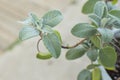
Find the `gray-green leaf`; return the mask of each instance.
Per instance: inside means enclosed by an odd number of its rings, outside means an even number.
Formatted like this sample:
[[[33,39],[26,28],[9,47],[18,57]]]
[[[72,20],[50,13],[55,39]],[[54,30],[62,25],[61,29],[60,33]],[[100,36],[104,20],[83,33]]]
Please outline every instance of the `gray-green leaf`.
[[[98,36],[94,36],[90,38],[92,43],[98,48],[101,48],[101,40]]]
[[[98,51],[95,49],[91,49],[87,51],[87,55],[90,60],[92,61],[96,61],[98,56]]]
[[[120,10],[111,10],[109,13],[110,16],[119,20],[120,20]]]
[[[95,5],[94,9],[94,13],[101,18],[103,17],[106,12],[105,13],[106,6],[104,1],[98,1]]]
[[[25,40],[36,36],[40,36],[39,35],[40,32],[34,28],[32,27],[23,27],[19,33],[19,36],[20,40]]]
[[[98,30],[100,33],[102,37],[102,40],[105,42],[111,42],[113,38],[114,32],[113,34],[112,30],[105,28],[98,28]]]
[[[87,14],[94,12],[93,11],[94,6],[97,1],[100,1],[98,0],[88,0],[84,5],[82,8],[82,13]]]
[[[105,68],[110,69],[115,69],[115,66],[114,68],[117,58],[117,54],[114,49],[114,48],[107,46],[109,47],[105,47],[102,49],[100,49],[99,56],[100,62]]]
[[[44,22],[44,25],[50,25],[48,26],[53,27],[60,23],[63,19],[63,17],[60,11],[56,10],[52,10],[54,11],[50,11],[47,13],[42,17]]]
[[[66,54],[66,58],[69,60],[73,60],[79,58],[83,56],[87,50],[81,45],[77,47],[69,50],[68,51]]]
[[[91,25],[86,23],[80,23],[76,25],[72,28],[71,33],[75,36],[82,38],[88,38],[96,34],[97,31],[94,26]]]
[[[90,71],[86,69],[82,70],[79,74],[77,78],[77,80],[91,80],[92,79],[92,75]]]
[[[94,14],[90,14],[89,16],[91,21],[98,27],[100,26],[100,22],[101,20],[98,16]]]
[[[60,56],[61,50],[61,42],[58,36],[54,33],[49,33],[44,35],[43,36],[43,40],[44,44],[48,50],[52,55],[53,57],[58,58]]]

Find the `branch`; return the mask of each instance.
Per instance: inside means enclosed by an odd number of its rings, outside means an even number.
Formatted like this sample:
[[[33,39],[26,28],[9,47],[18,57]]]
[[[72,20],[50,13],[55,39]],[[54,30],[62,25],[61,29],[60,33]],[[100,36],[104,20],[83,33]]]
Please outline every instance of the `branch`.
[[[81,41],[75,44],[76,45],[68,46],[62,46],[64,45],[60,46],[65,49],[69,49],[74,48],[81,44],[82,43],[86,40],[88,39],[85,38],[81,40],[79,40]]]

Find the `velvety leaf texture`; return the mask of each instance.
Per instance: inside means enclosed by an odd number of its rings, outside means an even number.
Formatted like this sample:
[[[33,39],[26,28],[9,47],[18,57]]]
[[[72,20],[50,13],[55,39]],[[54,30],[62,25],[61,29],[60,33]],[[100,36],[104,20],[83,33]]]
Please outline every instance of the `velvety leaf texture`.
[[[79,46],[75,48],[68,50],[68,52],[66,54],[66,58],[69,60],[73,60],[81,57],[85,54],[86,50],[82,45],[80,46]]]
[[[102,40],[105,42],[111,42],[113,38],[113,34],[114,35],[112,31],[110,29],[104,28],[98,28],[98,30],[100,33],[102,37]]]
[[[87,55],[90,60],[92,61],[96,61],[98,56],[98,51],[95,49],[91,49],[87,51]]]
[[[50,11],[47,13],[42,17],[44,22],[44,25],[50,25],[48,26],[53,27],[60,23],[63,19],[63,17],[60,11],[56,10],[52,10],[54,11]]]
[[[98,1],[95,5],[94,9],[94,13],[101,18],[103,17],[106,12],[105,11],[106,6],[104,1]],[[105,12],[105,13],[104,14],[104,12]]]
[[[43,36],[43,40],[44,44],[53,57],[58,58],[60,56],[61,50],[61,43],[59,37],[54,33],[50,33],[52,34],[47,34]]]
[[[100,26],[100,22],[101,20],[98,16],[94,14],[90,14],[89,17],[92,22],[98,27]]]
[[[24,40],[37,36],[39,36],[39,31],[32,27],[23,27],[19,33],[19,38],[20,40]]]
[[[110,16],[119,20],[120,20],[120,10],[111,10],[109,13]]]
[[[71,33],[75,36],[82,38],[88,38],[96,34],[97,30],[94,28],[95,27],[91,25],[86,23],[80,23],[76,25],[72,28]]]
[[[82,8],[82,12],[85,14],[88,14],[93,12],[93,9],[96,2],[100,0],[88,0],[84,5]]]

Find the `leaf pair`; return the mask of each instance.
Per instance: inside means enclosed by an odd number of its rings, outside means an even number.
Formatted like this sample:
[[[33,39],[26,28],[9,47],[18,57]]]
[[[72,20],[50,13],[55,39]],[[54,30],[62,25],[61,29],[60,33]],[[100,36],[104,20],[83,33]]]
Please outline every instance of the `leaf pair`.
[[[19,35],[20,40],[25,40],[33,37],[38,36],[41,31],[43,32],[47,32],[48,33],[52,32],[52,29],[51,28],[55,26],[61,22],[63,18],[62,14],[60,14],[62,13],[57,10],[52,10],[54,11],[50,11],[44,15],[40,20],[36,15],[32,14],[31,15],[28,19],[28,22],[27,20],[22,23],[28,24],[27,27],[23,27],[20,32]],[[30,24],[31,22],[32,24],[33,25]]]
[[[101,80],[101,76],[102,78],[101,73],[101,72],[99,68],[98,69],[97,67],[93,69],[92,72],[86,69],[82,70],[79,74],[77,80]]]

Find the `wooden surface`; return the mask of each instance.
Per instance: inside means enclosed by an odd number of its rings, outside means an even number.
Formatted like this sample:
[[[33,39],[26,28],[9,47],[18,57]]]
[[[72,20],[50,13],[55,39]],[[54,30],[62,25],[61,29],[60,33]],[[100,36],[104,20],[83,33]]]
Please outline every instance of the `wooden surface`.
[[[22,26],[22,25],[17,22],[18,21],[22,20],[28,16],[26,15],[30,12],[38,13],[36,14],[39,16],[41,16],[46,12],[51,9],[60,9],[61,11],[65,11],[65,8],[70,4],[70,0],[0,0],[0,53],[5,50],[8,46],[18,38],[18,34]]]

